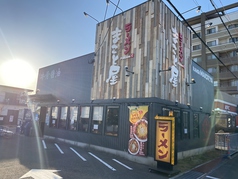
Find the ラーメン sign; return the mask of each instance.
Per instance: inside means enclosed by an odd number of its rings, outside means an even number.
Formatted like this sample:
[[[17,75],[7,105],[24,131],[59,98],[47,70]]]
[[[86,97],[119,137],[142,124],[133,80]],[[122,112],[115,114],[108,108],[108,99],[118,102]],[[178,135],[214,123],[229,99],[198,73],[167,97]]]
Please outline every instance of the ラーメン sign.
[[[158,116],[155,116],[156,124],[156,135],[155,156],[155,160],[163,162],[170,163],[171,165],[175,165],[175,119],[174,117],[160,116],[156,115]]]

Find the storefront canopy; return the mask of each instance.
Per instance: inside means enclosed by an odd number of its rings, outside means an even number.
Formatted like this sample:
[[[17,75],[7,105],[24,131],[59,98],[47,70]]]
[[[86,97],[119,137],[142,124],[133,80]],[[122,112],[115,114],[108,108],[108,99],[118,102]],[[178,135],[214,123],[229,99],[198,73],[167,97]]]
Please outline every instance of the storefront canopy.
[[[32,101],[40,102],[44,103],[48,102],[46,103],[52,102],[56,102],[57,100],[57,99],[54,95],[50,94],[34,94],[36,95],[31,95],[29,96]]]

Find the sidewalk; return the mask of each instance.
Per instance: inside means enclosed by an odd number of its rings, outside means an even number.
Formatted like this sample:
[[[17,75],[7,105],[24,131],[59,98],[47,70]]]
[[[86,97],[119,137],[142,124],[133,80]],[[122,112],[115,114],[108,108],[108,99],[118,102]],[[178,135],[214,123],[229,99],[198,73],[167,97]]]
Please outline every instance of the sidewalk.
[[[205,163],[198,166],[197,166],[189,171],[185,172],[171,178],[169,179],[200,179],[204,177],[209,173],[218,167],[222,165],[230,160],[227,156],[221,156],[221,157],[211,160]]]

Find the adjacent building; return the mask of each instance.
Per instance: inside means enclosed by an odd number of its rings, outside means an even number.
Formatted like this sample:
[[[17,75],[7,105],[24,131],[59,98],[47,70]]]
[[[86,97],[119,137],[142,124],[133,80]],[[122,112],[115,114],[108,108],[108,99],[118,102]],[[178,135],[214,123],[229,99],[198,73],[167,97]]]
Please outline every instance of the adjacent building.
[[[238,88],[238,10],[237,12],[238,3],[234,3],[225,7],[202,13],[200,16],[197,16],[187,20],[187,21],[192,27],[196,33],[192,33],[192,57],[194,61],[200,65],[210,73],[214,78],[214,82],[215,96],[213,113],[216,117],[217,124],[216,131],[234,132],[236,127],[238,123],[234,122],[237,120]],[[226,13],[228,11],[231,13]]]
[[[13,87],[8,86],[0,85],[0,125],[17,128],[16,127],[17,125],[21,125],[23,119],[20,119],[18,118],[19,110],[23,110],[25,109],[27,110],[30,104],[27,103],[29,102],[27,98],[29,94],[33,92],[33,90],[25,89],[21,88]]]

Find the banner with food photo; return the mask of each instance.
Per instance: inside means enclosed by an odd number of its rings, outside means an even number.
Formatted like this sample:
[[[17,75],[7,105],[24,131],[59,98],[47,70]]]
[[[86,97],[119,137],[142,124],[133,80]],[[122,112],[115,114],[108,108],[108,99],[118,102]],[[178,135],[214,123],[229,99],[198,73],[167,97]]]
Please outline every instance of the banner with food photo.
[[[128,152],[133,155],[142,156],[146,156],[147,154],[147,146],[148,126],[148,106],[133,106],[129,107],[129,111],[130,131],[130,138],[128,144]]]

